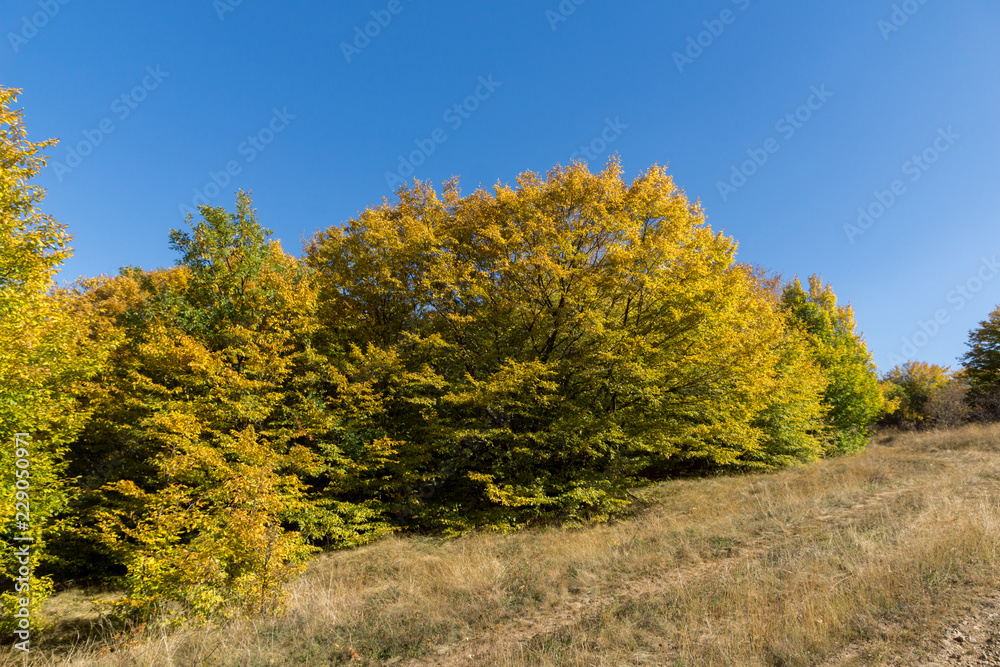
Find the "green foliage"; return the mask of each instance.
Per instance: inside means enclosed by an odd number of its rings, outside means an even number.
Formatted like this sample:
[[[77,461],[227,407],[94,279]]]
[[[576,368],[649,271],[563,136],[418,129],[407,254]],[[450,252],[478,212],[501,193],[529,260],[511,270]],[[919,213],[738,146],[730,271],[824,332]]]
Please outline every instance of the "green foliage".
[[[980,322],[978,327],[970,331],[967,343],[968,349],[960,360],[963,364],[962,375],[967,388],[965,399],[970,415],[979,420],[990,421],[1000,420],[1000,306],[990,313],[987,320]]]
[[[848,306],[838,306],[836,297],[831,287],[822,283],[817,275],[809,278],[809,291],[805,290],[797,279],[788,284],[783,291],[782,300],[792,322],[809,337],[814,357],[828,380],[823,399],[829,410],[828,420],[833,433],[828,449],[832,453],[850,452],[863,448],[868,439],[868,428],[887,407],[885,398],[880,389],[871,355],[856,327],[852,309]]]
[[[987,320],[980,322],[979,326],[970,332],[967,343],[968,349],[961,359],[963,366],[963,374],[967,381],[971,397],[978,397],[996,393],[1000,388],[1000,306],[989,315]]]
[[[813,356],[807,340],[802,334],[790,328],[786,333],[786,340],[778,349],[777,381],[770,398],[770,403],[759,415],[756,423],[767,436],[761,452],[749,459],[757,461],[755,467],[772,468],[813,461],[823,456],[829,443],[830,431],[826,421],[829,411],[823,400],[828,381]]]
[[[283,586],[300,568],[310,551],[305,538],[336,534],[336,545],[357,544],[386,531],[376,512],[336,512],[324,492],[313,487],[317,479],[329,484],[345,476],[349,464],[335,443],[336,416],[324,406],[319,368],[326,362],[310,349],[315,327],[315,290],[306,270],[271,240],[257,221],[248,196],[240,192],[235,213],[204,206],[191,232],[172,231],[171,242],[183,257],[176,269],[148,273],[133,269],[92,285],[88,296],[110,314],[125,333],[110,370],[102,379],[102,394],[92,396],[96,414],[75,447],[75,462],[87,493],[76,509],[96,546],[125,568],[129,596],[122,606],[146,615],[173,602],[196,614],[236,611],[255,613],[280,607]],[[294,529],[296,524],[306,525],[307,536]]]

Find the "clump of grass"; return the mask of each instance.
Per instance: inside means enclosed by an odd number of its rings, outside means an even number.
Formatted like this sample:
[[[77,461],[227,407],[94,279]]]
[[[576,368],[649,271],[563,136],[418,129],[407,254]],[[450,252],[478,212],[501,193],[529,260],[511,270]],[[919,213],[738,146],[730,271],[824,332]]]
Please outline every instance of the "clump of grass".
[[[756,665],[871,664],[881,659],[916,660],[927,634],[962,612],[977,593],[994,584],[1000,560],[1000,426],[976,425],[952,431],[880,434],[865,452],[773,474],[673,481],[641,492],[650,508],[630,521],[586,527],[541,529],[508,535],[481,534],[450,540],[395,536],[356,550],[323,555],[294,585],[290,610],[277,617],[179,629],[107,628],[71,645],[53,643],[31,653],[26,664],[59,667],[102,665],[173,665],[430,664],[561,665]],[[0,656],[0,665],[23,664],[11,651]],[[52,603],[73,606],[77,602],[56,596]]]

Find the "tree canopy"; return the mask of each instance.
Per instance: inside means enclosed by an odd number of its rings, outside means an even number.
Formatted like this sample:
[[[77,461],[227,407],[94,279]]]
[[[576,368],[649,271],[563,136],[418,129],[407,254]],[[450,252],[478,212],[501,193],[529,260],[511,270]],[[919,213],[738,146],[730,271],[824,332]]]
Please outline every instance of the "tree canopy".
[[[931,424],[935,420],[931,407],[935,394],[952,382],[952,374],[948,368],[924,362],[912,361],[894,367],[884,374],[883,381],[890,385],[891,395],[899,400],[899,408],[886,418],[887,423],[894,425],[904,425],[919,427]]]
[[[794,324],[808,336],[814,355],[828,382],[824,394],[824,402],[829,411],[828,421],[832,430],[831,449],[836,452],[849,452],[862,448],[868,440],[868,430],[886,407],[885,398],[880,389],[872,357],[856,325],[852,309],[848,306],[839,306],[831,286],[823,283],[818,275],[809,278],[809,290],[805,290],[796,278],[784,288],[783,303]]]
[[[693,469],[772,467],[815,457],[825,442],[823,392],[828,385],[803,334],[789,325],[780,302],[762,287],[750,268],[735,262],[736,243],[707,226],[700,206],[689,202],[661,167],[653,167],[629,184],[622,180],[620,166],[613,160],[601,174],[592,174],[581,164],[553,169],[544,177],[524,173],[514,187],[500,185],[462,197],[455,181],[440,194],[421,183],[399,190],[399,203],[372,207],[343,227],[320,232],[307,248],[307,261],[319,274],[321,328],[330,333],[326,343],[350,355],[355,378],[372,384],[390,418],[382,421],[401,465],[392,503],[415,520],[459,527],[476,520],[509,524],[552,513],[577,518],[607,515],[623,503],[627,486]],[[818,310],[837,329],[821,358],[836,373],[840,362],[861,355],[838,390],[847,393],[873,369],[865,365],[863,342],[855,336],[848,309]],[[846,403],[835,416],[861,438],[871,413]],[[419,488],[433,487],[434,503],[421,502]]]

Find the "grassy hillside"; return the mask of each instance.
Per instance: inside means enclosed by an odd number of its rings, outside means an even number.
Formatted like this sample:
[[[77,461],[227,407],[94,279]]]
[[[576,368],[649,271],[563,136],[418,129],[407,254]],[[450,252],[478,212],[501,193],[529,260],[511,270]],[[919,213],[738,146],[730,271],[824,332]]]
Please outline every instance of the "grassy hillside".
[[[612,525],[540,530],[507,535],[481,534],[450,541],[427,538],[388,538],[368,547],[321,556],[296,584],[292,607],[281,617],[216,627],[164,629],[95,627],[81,592],[65,593],[51,600],[51,612],[65,619],[29,657],[28,665],[216,665],[220,666],[362,664],[427,665],[813,665],[928,664],[949,658],[949,664],[997,664],[989,624],[1000,625],[995,607],[1000,576],[1000,426],[970,426],[956,431],[879,435],[865,452],[773,474],[674,481],[641,492],[649,506],[633,519]],[[21,658],[3,648],[0,665],[22,665]]]

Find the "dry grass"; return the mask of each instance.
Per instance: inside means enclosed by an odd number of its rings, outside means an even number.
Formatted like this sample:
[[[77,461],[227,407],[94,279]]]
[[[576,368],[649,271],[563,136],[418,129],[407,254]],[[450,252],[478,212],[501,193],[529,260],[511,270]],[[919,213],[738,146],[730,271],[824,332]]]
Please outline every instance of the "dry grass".
[[[296,584],[290,611],[276,618],[211,627],[164,630],[143,629],[115,637],[110,628],[80,643],[33,651],[26,664],[60,666],[274,665],[381,664],[499,665],[849,665],[918,664],[947,623],[968,612],[978,596],[1000,589],[1000,426],[970,426],[951,432],[881,434],[864,453],[768,475],[675,481],[644,491],[653,504],[641,517],[614,525],[533,531],[510,535],[476,535],[446,542],[423,538],[390,538],[365,548],[322,556]],[[0,653],[0,665],[23,664],[13,653]]]

